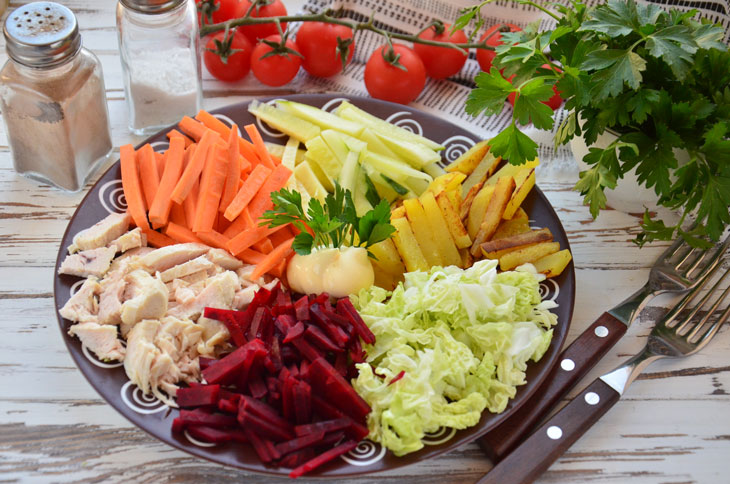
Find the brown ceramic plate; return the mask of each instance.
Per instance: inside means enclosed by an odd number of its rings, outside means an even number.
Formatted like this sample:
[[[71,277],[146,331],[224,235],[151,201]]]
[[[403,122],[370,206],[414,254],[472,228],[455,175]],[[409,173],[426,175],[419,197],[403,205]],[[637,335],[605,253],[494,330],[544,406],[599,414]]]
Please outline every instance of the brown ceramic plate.
[[[575,276],[572,262],[560,277],[542,282],[543,297],[553,299],[560,305],[555,310],[559,319],[550,348],[538,363],[529,365],[526,384],[519,388],[515,397],[502,414],[496,415],[485,411],[477,426],[458,431],[444,429],[426,437],[424,449],[398,458],[380,446],[365,440],[351,453],[318,469],[312,475],[322,477],[340,477],[361,475],[400,467],[441,455],[479,437],[508,417],[536,391],[556,360],[568,330],[574,305]],[[105,400],[137,426],[166,443],[199,457],[249,471],[285,476],[290,469],[263,466],[250,446],[243,444],[209,445],[171,432],[171,423],[178,413],[153,398],[145,397],[128,379],[121,364],[109,365],[99,361],[81,345],[78,339],[70,337],[66,332],[71,323],[58,315],[58,320],[63,337],[74,360],[84,375]],[[460,127],[409,107],[367,98],[346,98],[370,113],[422,134],[445,145],[443,164],[448,164],[477,141],[476,137]],[[120,168],[118,162],[106,172],[84,198],[70,222],[62,240],[56,264],[56,273],[75,234],[99,221],[109,213],[124,211],[125,205],[120,177]],[[533,226],[549,228],[564,249],[569,247],[565,232],[555,212],[542,192],[536,186],[523,204]],[[81,282],[79,278],[58,274],[54,281],[54,295],[57,309],[61,308]],[[246,103],[226,107],[212,112],[226,123],[234,122],[241,126],[257,121],[247,111]],[[344,98],[328,95],[295,95],[287,98],[331,110]],[[167,146],[164,131],[148,139],[156,150],[164,150]],[[280,134],[262,126],[268,140],[286,142]]]

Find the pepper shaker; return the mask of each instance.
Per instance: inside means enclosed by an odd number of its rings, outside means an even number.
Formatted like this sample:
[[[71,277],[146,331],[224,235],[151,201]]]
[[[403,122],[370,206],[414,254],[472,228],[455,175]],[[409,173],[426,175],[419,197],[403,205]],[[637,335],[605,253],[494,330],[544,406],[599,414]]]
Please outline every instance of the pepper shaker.
[[[202,94],[201,87],[201,71],[198,54],[199,42],[196,6],[191,0],[119,0],[117,7],[117,24],[119,45],[129,117],[129,128],[132,133],[140,135],[153,133],[164,127],[177,122],[185,115],[195,115],[201,107]]]
[[[80,190],[99,164],[107,159],[112,150],[104,83],[101,64],[94,54],[83,48],[75,15],[66,7],[53,2],[33,2],[16,9],[7,16],[3,30],[9,59],[0,72],[0,107],[16,172],[72,192]]]

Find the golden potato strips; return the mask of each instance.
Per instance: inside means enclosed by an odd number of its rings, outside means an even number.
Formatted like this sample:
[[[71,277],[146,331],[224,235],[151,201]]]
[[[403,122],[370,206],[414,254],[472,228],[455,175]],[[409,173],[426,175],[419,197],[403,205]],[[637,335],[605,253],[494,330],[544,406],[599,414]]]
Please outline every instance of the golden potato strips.
[[[498,260],[508,253],[523,249],[534,245],[537,243],[529,243],[531,244],[526,244],[514,247],[512,247],[496,251],[487,252],[482,247],[482,254],[485,259]]]
[[[484,218],[492,196],[494,191],[494,186],[483,186],[480,191],[474,199],[471,205],[466,221],[466,227],[469,235],[472,240],[473,241],[477,234]]]
[[[460,172],[467,175],[473,172],[482,160],[490,148],[486,139],[477,143],[460,156],[452,163],[444,169],[448,172]]]
[[[409,199],[404,201],[404,205],[407,217],[414,235],[429,266],[441,266],[445,264],[439,252],[431,231],[430,225],[424,211],[423,207],[418,199]]]
[[[554,240],[552,234],[548,228],[542,228],[544,229],[534,230],[500,239],[492,239],[481,244],[482,250],[486,252],[494,252],[529,244],[550,241]]]
[[[474,259],[471,255],[469,249],[470,248],[464,248],[459,250],[460,255],[462,259],[462,267],[467,268],[472,266],[474,261]]]
[[[376,261],[372,261],[372,263],[374,274],[374,284],[387,290],[393,290],[399,282],[403,280],[403,274],[398,275],[391,273],[386,270]]]
[[[382,267],[382,269],[390,274],[396,275],[405,272],[405,267],[401,258],[392,240],[391,239],[387,239],[371,246],[367,249],[378,259],[375,262]]]
[[[427,192],[421,195],[420,200],[429,223],[433,239],[440,254],[441,258],[445,265],[461,266],[461,258],[444,217],[432,193]]]
[[[451,190],[457,187],[459,187],[466,177],[466,175],[459,172],[449,173],[436,177],[429,185],[428,190],[436,195],[446,190]]]
[[[467,217],[474,199],[481,189],[484,183],[479,183],[474,185],[464,197],[460,209],[460,217],[464,223],[466,223]]]
[[[511,219],[524,200],[535,185],[535,168],[530,168],[518,172],[518,176],[515,177],[516,188],[507,206],[503,215],[503,219]]]
[[[502,220],[497,230],[493,236],[492,240],[503,238],[530,231],[529,220],[527,214],[522,208],[518,208],[518,209],[514,216],[509,220]]]
[[[421,270],[426,272],[430,267],[422,252],[406,218],[397,218],[391,220],[391,224],[397,229],[393,236],[393,241],[409,272]]]
[[[508,203],[511,198],[515,188],[514,178],[510,176],[506,176],[499,179],[498,183],[494,186],[494,191],[490,198],[484,218],[475,237],[471,252],[472,256],[477,257],[481,256],[481,249],[480,245],[491,238],[496,231]]]
[[[536,260],[533,264],[538,272],[545,274],[547,278],[555,277],[561,274],[562,272],[572,259],[572,255],[568,249],[564,249]]]
[[[440,193],[436,198],[437,203],[445,220],[448,228],[457,248],[461,249],[462,248],[470,247],[472,243],[467,231],[463,224],[459,215],[449,199],[447,193]]]
[[[396,218],[400,218],[405,217],[406,214],[404,206],[401,204],[391,210],[391,220]]]
[[[499,178],[507,176],[511,176],[515,178],[520,170],[535,168],[539,165],[539,161],[536,157],[536,159],[525,163],[521,165],[513,165],[509,163],[504,164],[497,172],[492,175],[486,180],[485,184],[490,185],[494,185],[498,182]]]
[[[558,242],[544,242],[533,245],[507,253],[499,259],[500,269],[504,271],[511,270],[518,266],[528,262],[532,263],[548,255],[558,252],[560,247]]]
[[[446,196],[451,203],[452,206],[455,210],[457,214],[460,214],[462,205],[462,200],[461,189],[459,186],[457,189],[451,190],[447,190],[441,193]]]
[[[501,158],[495,157],[490,153],[488,152],[481,161],[480,163],[468,177],[464,181],[462,185],[462,194],[466,194],[472,187],[478,183],[484,182],[495,170],[500,165]]]

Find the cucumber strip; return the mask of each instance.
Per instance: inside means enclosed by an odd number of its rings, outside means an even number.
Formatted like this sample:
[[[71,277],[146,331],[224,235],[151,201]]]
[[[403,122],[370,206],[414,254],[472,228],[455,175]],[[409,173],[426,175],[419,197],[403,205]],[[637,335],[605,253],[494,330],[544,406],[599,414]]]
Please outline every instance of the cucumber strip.
[[[302,142],[305,142],[319,135],[321,130],[320,127],[310,122],[292,115],[271,105],[252,100],[248,107],[249,112],[272,127]]]
[[[423,179],[429,184],[433,179],[427,174],[413,168],[406,163],[374,153],[368,152],[362,157],[362,162],[371,166],[377,171],[381,173],[387,173],[389,177],[397,181],[401,182],[410,177]]]
[[[287,142],[284,148],[283,152],[281,156],[281,164],[287,168],[293,171],[296,165],[296,158],[300,141],[293,137],[290,137]]]
[[[327,194],[327,189],[321,182],[309,162],[306,160],[294,168],[294,177],[304,188],[312,198],[316,198],[322,201],[324,200]]]
[[[367,144],[367,149],[372,152],[385,156],[403,161],[398,155],[388,148],[372,129],[366,127],[361,134],[359,138]]]
[[[316,125],[323,129],[333,129],[356,137],[361,133],[364,128],[363,124],[354,121],[344,120],[337,116],[329,112],[304,104],[292,101],[278,100],[276,104],[289,114]]]
[[[359,171],[359,165],[358,163],[359,153],[352,151],[350,151],[346,157],[345,162],[338,178],[338,182],[344,190],[348,190],[354,194],[355,193],[357,176]]]
[[[337,178],[342,167],[342,164],[321,136],[318,136],[305,143],[307,149],[306,158],[313,160],[319,165],[331,181]]]
[[[425,166],[440,161],[441,157],[438,153],[427,147],[419,143],[413,143],[409,141],[401,139],[376,131],[377,136],[385,143],[387,147],[398,155],[416,169],[421,169]]]
[[[381,173],[381,176],[391,187],[400,197],[407,195],[410,190],[397,182],[386,175]]]
[[[435,179],[436,178],[447,173],[438,163],[431,163],[433,164],[426,165],[421,169]]]
[[[367,175],[363,169],[358,168],[358,172],[356,178],[356,185],[353,199],[357,215],[362,216],[373,208],[374,206],[368,199],[367,194],[370,187],[367,182]],[[373,186],[372,189],[373,193],[369,194],[373,201],[377,199],[379,204],[379,197]]]
[[[365,170],[361,170],[364,176],[365,186],[365,198],[373,207],[379,205],[381,198],[372,180],[368,174]]]
[[[387,134],[413,142],[425,145],[435,151],[444,150],[443,146],[429,139],[388,122],[370,114],[355,106],[347,101],[343,101],[334,112],[339,116],[349,121],[357,122],[365,126],[373,128]]]

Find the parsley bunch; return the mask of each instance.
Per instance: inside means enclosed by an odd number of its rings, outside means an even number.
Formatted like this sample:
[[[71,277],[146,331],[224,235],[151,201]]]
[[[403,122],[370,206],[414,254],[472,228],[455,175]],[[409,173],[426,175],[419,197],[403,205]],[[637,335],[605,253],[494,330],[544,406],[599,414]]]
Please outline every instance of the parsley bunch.
[[[497,47],[496,68],[476,75],[476,86],[466,103],[466,111],[475,116],[483,112],[489,115],[500,114],[510,93],[517,93],[511,124],[490,141],[492,152],[519,165],[537,156],[537,145],[517,127],[531,122],[537,129],[554,129],[553,111],[541,102],[551,98],[553,84],[561,92],[568,115],[556,130],[555,145],[566,143],[575,136],[582,136],[589,147],[606,129],[618,134],[619,138],[605,149],[592,148],[583,160],[591,167],[582,173],[576,185],[595,218],[606,203],[605,188],[613,189],[626,173],[635,168],[640,183],[655,190],[659,204],[683,213],[677,225],[668,225],[646,213],[636,242],[640,245],[653,240],[669,240],[679,235],[694,245],[702,245],[701,235],[717,240],[730,221],[730,53],[722,41],[724,30],[708,22],[692,20],[698,12],[665,11],[653,4],[640,4],[632,0],[614,0],[590,9],[578,0],[567,6],[556,5],[552,12],[527,0],[513,0],[535,6],[556,18],[557,26],[554,30],[538,31],[536,25],[519,32],[502,34],[503,45]],[[680,167],[674,153],[675,149],[687,151],[690,160]],[[692,231],[682,230],[682,224],[691,213],[698,223]],[[465,17],[476,16],[474,10],[493,0],[488,0],[463,12]],[[511,83],[504,78],[515,74]]]
[[[325,247],[333,247],[338,248],[344,245],[363,247],[365,248],[387,239],[396,231],[390,223],[390,207],[387,201],[383,200],[361,217],[357,216],[351,192],[336,184],[334,193],[327,194],[324,205],[315,197],[310,200],[306,212],[303,207],[301,195],[298,191],[283,189],[270,195],[275,208],[265,212],[261,218],[265,220],[259,224],[275,227],[291,223],[300,230],[293,243],[293,248],[298,255],[309,255],[314,248]],[[370,257],[375,258],[373,254],[368,251]]]

